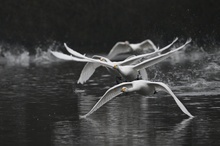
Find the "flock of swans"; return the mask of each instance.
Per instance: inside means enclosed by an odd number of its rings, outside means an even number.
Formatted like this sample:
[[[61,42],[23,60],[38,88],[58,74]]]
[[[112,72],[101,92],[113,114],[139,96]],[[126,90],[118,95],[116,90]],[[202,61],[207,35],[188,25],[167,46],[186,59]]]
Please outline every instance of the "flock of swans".
[[[54,56],[60,59],[71,61],[86,62],[86,64],[83,69],[81,73],[77,83],[83,84],[90,78],[98,67],[105,67],[111,73],[115,73],[119,76],[116,79],[117,84],[106,91],[105,93],[93,107],[89,112],[79,117],[84,118],[90,115],[101,107],[106,103],[111,100],[115,97],[125,93],[135,92],[145,96],[156,93],[159,91],[164,91],[170,94],[173,98],[183,113],[187,115],[192,118],[193,116],[175,95],[167,85],[161,82],[153,82],[148,80],[146,69],[147,68],[160,62],[164,60],[169,57],[176,52],[186,47],[191,41],[191,39],[187,40],[186,43],[179,47],[168,51],[178,39],[176,38],[168,45],[161,49],[157,48],[151,40],[146,40],[140,43],[134,44],[130,44],[128,41],[124,42],[119,42],[111,49],[109,53],[106,57],[95,55],[91,58],[81,54],[78,52],[70,48],[64,43],[64,45],[67,50],[71,55],[64,54],[60,52],[54,51],[50,51]],[[124,60],[120,61],[110,61],[117,56],[125,53],[128,54],[134,54]]]

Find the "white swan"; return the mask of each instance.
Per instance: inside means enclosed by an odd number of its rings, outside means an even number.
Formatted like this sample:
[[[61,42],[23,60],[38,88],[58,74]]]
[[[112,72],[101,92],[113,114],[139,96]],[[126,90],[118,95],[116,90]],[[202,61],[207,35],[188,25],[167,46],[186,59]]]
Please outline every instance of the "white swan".
[[[114,62],[111,61],[107,58],[100,56],[96,56],[98,55],[93,56],[93,59],[98,59],[104,62],[106,62],[114,66],[115,65],[120,66],[131,65],[135,63],[135,64],[139,62],[140,60],[140,59],[154,55],[155,55],[162,52],[163,51],[171,47],[178,39],[177,37],[174,41],[165,47],[161,49],[151,53],[139,55],[137,56],[133,56],[128,58],[123,61],[117,61],[119,62],[114,61]],[[101,67],[99,66],[103,65],[96,62],[88,62],[84,67],[82,71],[81,72],[80,76],[77,83],[81,83],[82,84],[86,82],[92,75],[95,72],[96,68]],[[80,58],[88,59],[89,58],[75,51],[70,48],[64,43],[64,45],[69,53]],[[145,69],[140,69],[140,73],[142,77],[142,79],[147,79],[147,74]],[[137,76],[136,77],[137,79]]]
[[[115,65],[114,62],[108,61],[107,62],[96,59],[90,58],[83,55],[77,54],[82,58],[73,57],[75,56],[70,56],[57,52],[52,52],[55,56],[61,59],[69,60],[73,60],[78,61],[76,60],[83,62],[90,62],[97,63],[101,65],[112,69],[117,71],[126,81],[132,81],[136,79],[137,79],[138,75],[140,70],[151,66],[162,61],[172,55],[173,53],[182,49],[188,44],[191,42],[191,39],[190,39],[183,45],[176,49],[161,55],[145,60],[140,63],[133,65],[123,65],[116,63]],[[72,51],[76,52],[77,51],[71,50]],[[73,52],[72,53],[73,55]]]
[[[138,74],[138,71],[144,68],[147,68],[151,66],[164,60],[173,54],[173,53],[182,49],[188,44],[192,41],[191,40],[190,38],[185,44],[176,49],[166,53],[143,61],[135,65],[128,65],[124,66],[118,65],[114,65],[114,68],[120,73],[122,77],[126,79],[128,81],[132,81],[136,79]]]
[[[148,95],[153,94],[156,92],[160,91],[164,91],[170,94],[173,98],[179,107],[182,111],[184,113],[190,117],[193,117],[181,102],[174,94],[169,87],[165,84],[161,82],[152,82],[144,80],[138,80],[130,82],[125,82],[112,87],[108,90],[106,92],[93,107],[88,113],[82,116],[79,117],[84,118],[90,115],[106,103],[115,97],[125,92],[136,92],[140,94],[145,96]]]
[[[111,59],[120,54],[126,53],[139,54],[150,52],[150,50],[157,51],[158,49],[151,40],[148,39],[144,41],[143,42],[134,44],[130,44],[128,41],[122,42],[120,42],[116,43],[110,51],[108,55],[108,58]]]

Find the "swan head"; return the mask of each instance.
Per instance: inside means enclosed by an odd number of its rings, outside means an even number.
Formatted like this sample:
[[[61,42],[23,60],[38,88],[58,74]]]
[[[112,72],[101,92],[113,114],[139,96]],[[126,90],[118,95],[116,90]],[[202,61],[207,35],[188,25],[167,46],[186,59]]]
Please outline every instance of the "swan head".
[[[129,41],[127,41],[123,42],[127,45],[129,44]]]
[[[105,58],[101,57],[100,60],[101,61],[106,62]]]
[[[114,65],[113,67],[114,69],[118,69],[118,65]]]
[[[122,87],[121,92],[126,92],[127,91],[127,87]]]

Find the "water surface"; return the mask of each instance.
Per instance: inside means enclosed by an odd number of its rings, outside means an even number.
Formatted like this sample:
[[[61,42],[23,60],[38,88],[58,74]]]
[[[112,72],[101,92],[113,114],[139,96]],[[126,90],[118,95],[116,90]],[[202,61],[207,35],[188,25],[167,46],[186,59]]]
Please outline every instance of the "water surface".
[[[25,63],[25,59],[19,62],[11,63],[7,60],[0,67],[0,81],[1,85],[0,92],[0,145],[101,145],[165,145],[169,146],[196,145],[218,145],[220,141],[219,137],[220,133],[220,74],[220,70],[218,58],[218,51],[213,54],[200,54],[197,59],[195,54],[182,55],[183,60],[178,60],[181,54],[160,64],[148,69],[150,79],[154,81],[162,81],[168,85],[187,108],[196,118],[190,119],[181,112],[171,96],[165,93],[160,93],[146,97],[135,94],[122,95],[116,98],[105,105],[86,119],[79,119],[79,115],[87,113],[109,87],[115,86],[115,77],[110,75],[104,68],[99,68],[92,77],[86,84],[82,85],[77,84],[77,80],[83,67],[82,63],[56,61],[53,60],[49,62],[44,60],[32,61]]]

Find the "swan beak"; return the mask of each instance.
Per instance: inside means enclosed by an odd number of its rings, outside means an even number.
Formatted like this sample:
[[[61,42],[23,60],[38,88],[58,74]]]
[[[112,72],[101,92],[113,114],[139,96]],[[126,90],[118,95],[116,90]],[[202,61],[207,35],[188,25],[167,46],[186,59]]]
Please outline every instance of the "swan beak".
[[[125,92],[126,91],[126,87],[122,87],[121,92]]]

